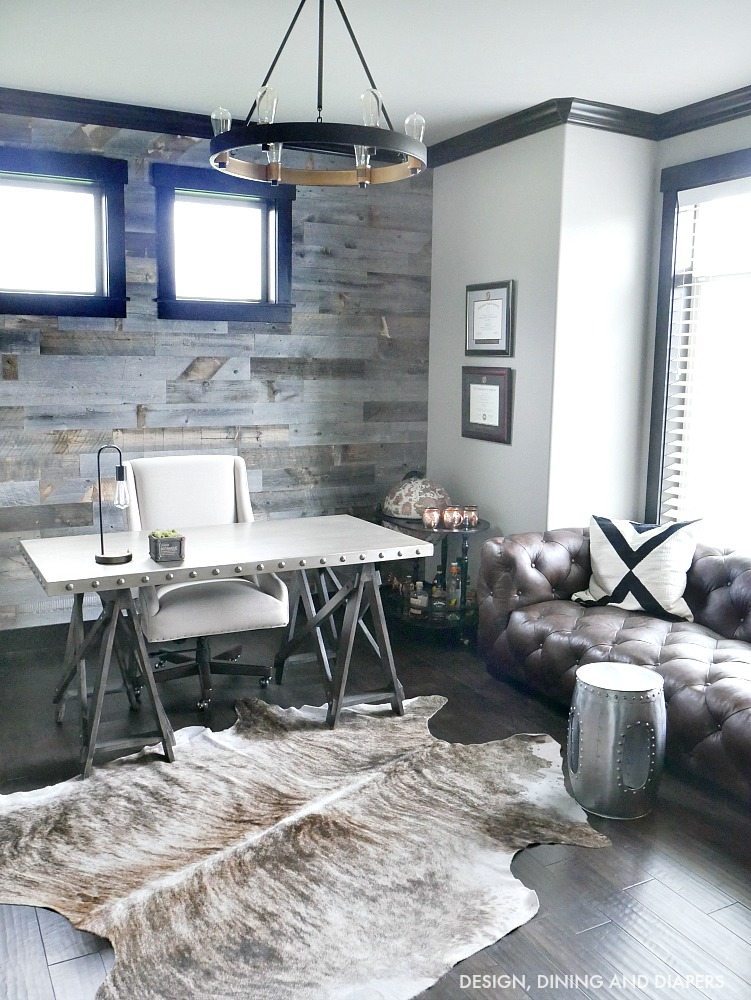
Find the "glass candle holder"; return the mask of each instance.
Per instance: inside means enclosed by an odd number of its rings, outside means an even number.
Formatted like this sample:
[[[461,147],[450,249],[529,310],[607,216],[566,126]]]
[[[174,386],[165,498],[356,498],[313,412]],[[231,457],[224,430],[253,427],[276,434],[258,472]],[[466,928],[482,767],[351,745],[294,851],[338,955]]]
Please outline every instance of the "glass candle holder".
[[[444,509],[442,516],[443,522],[443,526],[448,529],[457,529],[462,525],[463,517],[463,508],[455,506],[449,506]]]
[[[424,509],[422,516],[422,521],[424,526],[429,529],[435,529],[439,527],[441,523],[442,512],[440,508],[434,507],[428,507]]]
[[[474,505],[467,505],[463,507],[463,523],[464,527],[472,528],[476,528],[479,522],[478,507]]]

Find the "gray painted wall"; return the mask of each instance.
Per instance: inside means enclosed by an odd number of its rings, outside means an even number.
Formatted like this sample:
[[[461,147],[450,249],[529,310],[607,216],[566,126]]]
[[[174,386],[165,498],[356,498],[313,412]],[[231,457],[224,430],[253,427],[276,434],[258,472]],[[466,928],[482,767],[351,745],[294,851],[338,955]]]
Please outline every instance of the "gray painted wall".
[[[481,515],[491,522],[491,533],[541,529],[546,525],[549,468],[554,344],[565,130],[559,128],[540,133],[440,168],[434,178],[434,211],[429,390],[428,473],[445,485],[456,500],[478,504]],[[512,443],[507,445],[461,437],[461,366],[511,367],[516,375]],[[466,285],[513,278],[517,282],[516,349],[514,358],[464,357],[465,293]]]
[[[563,179],[563,201],[558,282],[551,451],[547,527],[587,524],[592,513],[637,519],[643,515],[644,477],[641,424],[651,359],[647,326],[648,298],[652,267],[653,195],[656,174],[654,141],[567,125]]]

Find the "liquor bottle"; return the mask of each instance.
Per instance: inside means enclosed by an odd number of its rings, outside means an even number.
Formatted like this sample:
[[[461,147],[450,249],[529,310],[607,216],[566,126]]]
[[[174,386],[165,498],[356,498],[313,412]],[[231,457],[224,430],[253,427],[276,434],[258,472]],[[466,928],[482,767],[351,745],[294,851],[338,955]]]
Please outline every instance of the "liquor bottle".
[[[410,604],[414,591],[414,586],[411,575],[407,575],[402,586],[403,612],[406,616],[410,611]]]
[[[424,588],[423,581],[417,581],[414,591],[410,598],[410,602],[409,612],[410,616],[419,618],[427,616],[428,604],[428,595]]]
[[[459,616],[460,592],[461,588],[460,577],[460,568],[458,562],[452,562],[449,568],[446,591],[447,593],[447,602],[448,616],[449,620],[457,620]]]
[[[445,575],[443,565],[438,565],[435,576],[433,580],[431,591],[433,596],[445,589]]]

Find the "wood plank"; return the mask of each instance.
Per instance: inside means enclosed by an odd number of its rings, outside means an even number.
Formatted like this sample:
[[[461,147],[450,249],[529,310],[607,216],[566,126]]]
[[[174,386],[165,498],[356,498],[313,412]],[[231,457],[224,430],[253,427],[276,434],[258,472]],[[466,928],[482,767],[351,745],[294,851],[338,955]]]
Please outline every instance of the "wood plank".
[[[0,482],[0,507],[10,507],[18,505],[34,505],[40,503],[40,487],[38,481],[8,481]]]
[[[735,974],[723,960],[704,948],[670,921],[663,920],[661,916],[638,900],[629,892],[619,892],[598,903],[602,910],[610,919],[661,961],[682,976],[701,977],[703,981],[711,979],[713,985],[703,985],[700,991],[712,1000],[748,1000],[749,986],[743,977]]]
[[[304,381],[302,388],[303,399],[307,402],[318,401],[364,401],[366,406],[389,402],[414,402],[427,406],[427,371],[424,375],[395,378],[393,373],[387,378],[309,378]]]
[[[150,355],[109,356],[109,351],[103,351],[101,355],[19,355],[19,378],[24,381],[60,384],[61,380],[87,383],[93,379],[100,379],[106,373],[111,395],[117,398],[121,383],[156,382],[179,379],[220,380],[231,380],[250,377],[250,360],[246,357],[196,357],[188,355],[160,356]]]
[[[363,415],[366,422],[372,422],[376,423],[402,421],[407,422],[427,422],[428,416],[428,405],[426,400],[421,401],[413,401],[397,402],[393,401],[379,402],[368,401],[364,403]]]
[[[303,237],[306,245],[325,246],[329,243],[343,244],[351,248],[363,248],[388,252],[392,250],[403,253],[421,253],[430,242],[430,234],[426,231],[420,232],[397,228],[383,229],[379,228],[310,222],[304,222],[303,227]]]
[[[663,921],[681,933],[688,940],[715,958],[751,986],[751,945],[689,903],[685,898],[662,883],[654,879],[626,890],[628,894],[656,913]]]
[[[52,983],[48,969],[41,934],[34,907],[0,904],[0,996],[15,1000],[55,1000]]]
[[[92,503],[65,503],[8,507],[0,507],[0,531],[21,531],[72,526],[87,526],[93,523]]]
[[[370,339],[348,336],[343,337],[331,336],[263,334],[256,334],[255,338],[254,357],[299,357],[320,359],[341,358],[363,359],[368,358],[375,352]]]
[[[262,474],[264,491],[274,492],[293,489],[303,486],[350,486],[365,485],[372,487],[375,483],[375,469],[374,465],[351,466],[339,466],[331,468],[318,468],[297,464],[281,468],[267,468],[265,462]]]
[[[629,969],[639,977],[641,991],[652,1000],[704,1000],[706,994],[696,989],[686,978],[691,974],[687,969],[683,971],[663,962],[615,923],[609,922],[579,933],[578,937],[584,940],[621,974],[626,974]],[[674,983],[677,976],[682,976],[682,983]]]
[[[100,953],[94,953],[50,966],[49,971],[53,986],[56,1000],[96,1000],[96,995],[99,987],[105,978],[106,972]]]
[[[78,930],[62,915],[49,909],[37,908],[36,911],[48,965],[54,964],[98,952],[107,945],[106,940],[88,932]]]
[[[4,317],[0,323],[0,353],[7,354],[14,354],[25,353],[38,354],[40,350],[41,333],[39,328],[12,328],[7,321],[13,317]]]
[[[620,960],[620,967],[611,963],[593,941],[573,932],[571,928],[550,916],[537,918],[525,926],[525,936],[568,977],[570,982],[575,983],[578,979],[583,982],[582,989],[587,994],[592,990],[598,997],[608,997],[612,1000],[644,1000],[646,994],[632,983],[639,972],[638,967],[633,967]]]
[[[316,424],[304,423],[289,423],[290,440],[303,445],[320,444],[348,444],[367,441],[384,443],[411,442],[427,442],[427,422],[416,421],[406,424],[402,422],[394,423],[375,423],[369,424],[346,422],[337,423],[320,421]]]
[[[102,429],[132,427],[138,426],[138,413],[136,404],[119,404],[108,406],[67,406],[54,401],[45,406],[26,406],[23,429],[32,433],[42,433],[50,431],[68,431],[72,429],[98,428]]]
[[[740,903],[735,903],[711,913],[712,918],[721,924],[743,940],[751,944],[751,909]]]
[[[113,384],[110,380],[106,360],[100,363],[100,376],[89,381],[82,380],[77,382],[66,379],[62,383],[53,377],[41,380],[26,380],[15,382],[0,380],[0,406],[9,405],[49,405],[50,398],[73,398],[80,404],[111,404],[113,400]],[[117,397],[119,403],[165,403],[165,382],[156,380],[122,381],[117,382]]]

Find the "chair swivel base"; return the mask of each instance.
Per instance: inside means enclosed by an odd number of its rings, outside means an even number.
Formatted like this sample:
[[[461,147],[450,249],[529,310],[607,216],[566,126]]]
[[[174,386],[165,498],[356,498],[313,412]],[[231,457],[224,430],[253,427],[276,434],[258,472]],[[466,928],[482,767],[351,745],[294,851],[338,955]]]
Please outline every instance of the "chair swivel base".
[[[157,683],[197,674],[200,682],[200,696],[196,706],[201,710],[206,710],[210,707],[212,691],[212,674],[258,677],[261,688],[268,687],[271,677],[271,668],[266,666],[238,662],[243,648],[239,645],[212,656],[208,637],[197,637],[195,648],[178,651],[160,650],[153,654],[156,658],[154,676]]]

